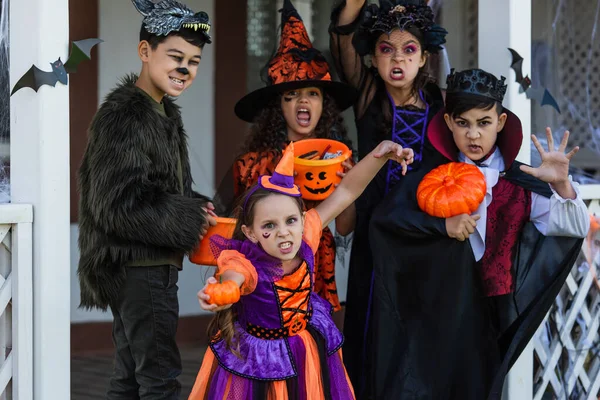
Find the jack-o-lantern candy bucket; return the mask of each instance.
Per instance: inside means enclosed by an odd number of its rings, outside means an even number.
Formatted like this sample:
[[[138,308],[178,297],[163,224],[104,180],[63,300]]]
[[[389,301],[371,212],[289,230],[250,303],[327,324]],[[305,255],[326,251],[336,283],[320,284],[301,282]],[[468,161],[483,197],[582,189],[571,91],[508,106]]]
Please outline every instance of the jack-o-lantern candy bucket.
[[[343,143],[335,140],[323,139],[307,139],[294,142],[294,151],[295,155],[294,166],[296,174],[294,179],[295,183],[300,189],[303,199],[308,200],[323,200],[329,196],[335,189],[335,185],[340,183],[341,179],[336,173],[344,171],[342,163],[351,157],[352,151]]]
[[[215,235],[219,235],[227,239],[231,239],[237,222],[237,220],[233,218],[216,217],[217,225],[209,227],[207,233],[199,244],[199,245],[189,256],[190,261],[195,264],[211,266],[216,266],[217,263],[210,248],[210,238]]]

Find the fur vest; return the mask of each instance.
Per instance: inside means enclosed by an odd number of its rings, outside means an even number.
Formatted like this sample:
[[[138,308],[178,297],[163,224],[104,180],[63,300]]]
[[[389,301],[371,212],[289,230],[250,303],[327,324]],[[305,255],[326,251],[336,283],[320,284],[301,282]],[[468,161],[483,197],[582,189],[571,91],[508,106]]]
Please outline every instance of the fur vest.
[[[197,246],[201,229],[206,223],[206,213],[202,208],[209,199],[192,191],[192,180],[189,163],[186,136],[178,106],[165,97],[163,101],[167,117],[160,115],[150,99],[135,87],[136,75],[129,75],[107,96],[90,125],[88,143],[79,172],[79,241],[80,257],[78,271],[81,293],[81,307],[106,309],[117,300],[125,275],[124,263],[136,260],[158,260],[189,252]],[[183,196],[178,178],[179,158],[183,180]]]

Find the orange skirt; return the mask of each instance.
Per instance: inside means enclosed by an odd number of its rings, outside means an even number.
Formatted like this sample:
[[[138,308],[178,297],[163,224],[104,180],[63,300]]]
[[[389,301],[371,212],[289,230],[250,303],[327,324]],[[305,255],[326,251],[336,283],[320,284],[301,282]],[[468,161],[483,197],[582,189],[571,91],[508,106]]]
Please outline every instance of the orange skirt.
[[[343,363],[341,349],[329,357],[320,353],[316,341],[307,329],[298,334],[304,345],[304,360],[295,360],[298,370],[298,376],[288,380],[269,381],[255,380],[239,376],[225,370],[218,363],[212,349],[208,348],[189,399],[194,400],[246,400],[250,399],[287,400],[291,398],[303,400],[325,400],[325,390],[330,391],[332,399],[347,400],[355,399],[354,392]],[[321,357],[327,357],[324,363]],[[324,374],[329,379],[323,379]]]

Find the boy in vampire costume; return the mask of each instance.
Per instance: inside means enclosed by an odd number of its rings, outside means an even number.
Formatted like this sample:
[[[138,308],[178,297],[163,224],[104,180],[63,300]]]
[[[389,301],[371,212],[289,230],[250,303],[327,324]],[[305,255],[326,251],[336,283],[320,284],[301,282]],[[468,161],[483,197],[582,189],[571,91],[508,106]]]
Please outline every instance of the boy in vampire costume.
[[[435,116],[427,131],[430,144],[445,157],[444,163],[459,162],[477,166],[486,187],[484,199],[472,215],[464,214],[445,219],[428,215],[418,206],[417,189],[424,176],[440,164],[430,163],[404,178],[377,208],[370,224],[375,270],[374,305],[374,372],[371,377],[374,389],[371,397],[377,399],[500,399],[505,376],[535,332],[563,284],[577,256],[589,227],[587,210],[568,174],[569,161],[579,148],[565,154],[568,132],[555,151],[551,133],[547,128],[549,150],[545,151],[534,136],[533,141],[542,158],[540,167],[532,168],[515,161],[522,142],[522,130],[519,118],[501,105],[506,89],[503,81],[480,69],[449,74],[445,109]]]
[[[170,98],[178,96],[191,85],[197,73],[204,45],[210,43],[208,15],[203,12],[195,13],[181,3],[171,0],[164,0],[155,4],[149,0],[133,0],[134,5],[143,16],[138,52],[142,65],[141,74],[126,76],[118,86],[110,92],[96,114],[89,129],[89,140],[79,173],[80,195],[80,228],[79,245],[81,253],[78,270],[81,292],[81,307],[111,309],[113,316],[113,339],[116,351],[114,369],[107,395],[107,399],[179,399],[181,387],[177,379],[181,372],[180,354],[175,340],[178,318],[177,280],[184,256],[197,246],[209,225],[216,225],[212,205],[207,198],[193,191],[186,137],[179,109]]]

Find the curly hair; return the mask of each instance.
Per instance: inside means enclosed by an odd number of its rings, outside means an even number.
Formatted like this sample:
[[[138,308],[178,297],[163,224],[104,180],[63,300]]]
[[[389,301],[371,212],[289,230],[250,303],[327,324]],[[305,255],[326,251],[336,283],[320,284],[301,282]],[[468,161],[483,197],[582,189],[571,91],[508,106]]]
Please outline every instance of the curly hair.
[[[242,154],[250,152],[258,152],[272,150],[282,151],[289,142],[287,134],[287,125],[281,107],[281,95],[274,97],[256,118],[253,124],[242,148]],[[337,140],[352,148],[352,143],[348,136],[342,115],[333,99],[328,93],[324,91],[322,113],[315,129],[313,137]]]

